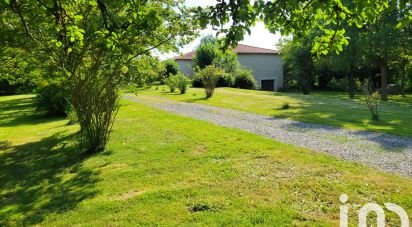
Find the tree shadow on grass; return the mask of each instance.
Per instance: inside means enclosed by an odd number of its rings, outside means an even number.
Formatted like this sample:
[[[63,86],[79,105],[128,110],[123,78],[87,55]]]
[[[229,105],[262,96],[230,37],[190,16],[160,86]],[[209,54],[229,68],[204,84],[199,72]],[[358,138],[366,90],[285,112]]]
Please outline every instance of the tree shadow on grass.
[[[185,101],[189,103],[195,103],[199,101],[204,101],[210,99],[205,96],[199,97],[194,96],[196,97],[190,98],[189,98],[186,100]]]
[[[0,102],[0,127],[10,127],[22,125],[34,125],[49,122],[52,120],[61,120],[65,118],[57,116],[50,117],[43,114],[34,112],[34,107],[33,102],[34,98],[19,98],[21,99],[16,99],[5,101]]]
[[[4,145],[6,147],[5,152],[0,154],[0,226],[6,225],[32,225],[37,224],[43,221],[46,215],[66,212],[74,208],[77,204],[86,199],[94,197],[97,192],[95,188],[95,184],[98,180],[98,172],[82,167],[83,161],[87,159],[88,155],[77,148],[79,147],[74,141],[78,138],[78,134],[64,135],[58,133],[39,141],[16,146]]]

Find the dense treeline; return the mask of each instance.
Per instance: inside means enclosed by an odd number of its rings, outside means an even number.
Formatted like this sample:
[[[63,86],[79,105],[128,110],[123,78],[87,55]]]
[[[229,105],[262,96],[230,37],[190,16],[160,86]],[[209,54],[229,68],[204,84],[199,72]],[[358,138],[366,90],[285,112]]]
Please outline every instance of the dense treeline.
[[[326,50],[322,53],[314,53],[313,49],[318,47],[312,45],[321,31],[315,27],[306,33],[296,34],[292,40],[284,40],[280,45],[284,59],[285,83],[285,90],[301,89],[304,94],[309,94],[311,89],[324,89],[348,91],[350,98],[354,98],[356,91],[359,91],[363,82],[368,81],[373,88],[381,93],[382,100],[387,100],[388,93],[402,93],[412,89],[412,66],[411,59],[412,27],[410,23],[402,28],[397,26],[402,19],[408,16],[411,6],[401,9],[394,5],[384,10],[373,22],[358,26],[352,26],[342,21],[348,40],[347,46],[337,53]],[[331,28],[337,25],[332,25],[326,25]]]

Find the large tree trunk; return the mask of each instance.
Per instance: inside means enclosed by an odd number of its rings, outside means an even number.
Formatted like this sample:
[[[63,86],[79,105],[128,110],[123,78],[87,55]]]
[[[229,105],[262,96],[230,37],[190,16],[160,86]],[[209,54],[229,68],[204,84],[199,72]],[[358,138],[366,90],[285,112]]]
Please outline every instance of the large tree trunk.
[[[353,65],[351,65],[349,70],[348,77],[349,94],[349,98],[352,99],[356,98],[355,97],[355,84],[354,69]]]
[[[387,101],[388,99],[387,88],[388,70],[387,61],[382,59],[379,63],[379,65],[381,73],[381,100],[383,101]]]

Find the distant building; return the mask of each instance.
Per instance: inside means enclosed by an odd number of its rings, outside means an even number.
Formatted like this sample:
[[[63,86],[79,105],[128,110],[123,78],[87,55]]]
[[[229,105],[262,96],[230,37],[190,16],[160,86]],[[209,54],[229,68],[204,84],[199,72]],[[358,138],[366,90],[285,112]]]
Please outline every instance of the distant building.
[[[240,44],[233,50],[236,54],[237,53],[240,64],[245,66],[253,71],[253,74],[257,82],[259,89],[263,90],[276,91],[283,86],[283,66],[281,57],[277,51]],[[190,52],[174,58],[174,59],[179,65],[182,72],[192,77],[193,75],[192,65],[192,61],[195,56],[195,51]]]

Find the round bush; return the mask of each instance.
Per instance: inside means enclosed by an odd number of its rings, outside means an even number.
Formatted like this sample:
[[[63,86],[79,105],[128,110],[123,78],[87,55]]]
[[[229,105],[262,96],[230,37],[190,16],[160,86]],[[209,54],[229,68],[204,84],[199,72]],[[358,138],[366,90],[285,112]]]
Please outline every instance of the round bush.
[[[256,81],[251,71],[249,70],[243,69],[237,71],[235,76],[234,85],[235,88],[250,89],[256,89],[257,86]]]
[[[192,87],[201,88],[203,88],[203,83],[201,79],[202,78],[194,77],[192,81]]]
[[[235,79],[233,75],[228,73],[225,74],[219,78],[219,79],[217,83],[217,87],[232,87],[234,85]]]
[[[67,112],[66,111],[69,105],[67,97],[68,97],[66,90],[60,86],[55,84],[51,84],[46,86],[39,89],[35,101],[36,111],[45,113],[51,116],[66,116]]]

